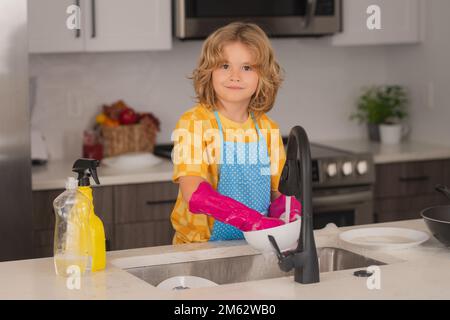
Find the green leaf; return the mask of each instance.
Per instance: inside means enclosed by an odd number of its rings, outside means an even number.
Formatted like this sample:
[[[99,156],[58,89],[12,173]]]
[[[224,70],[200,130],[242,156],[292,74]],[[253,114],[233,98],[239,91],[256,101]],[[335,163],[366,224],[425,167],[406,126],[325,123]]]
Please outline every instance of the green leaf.
[[[384,123],[388,121],[399,121],[407,116],[406,108],[409,102],[404,87],[397,85],[386,85],[384,86],[375,86],[363,88],[363,92],[357,101],[357,110],[349,116],[351,120],[356,120],[360,123],[366,122],[367,123],[377,124]]]

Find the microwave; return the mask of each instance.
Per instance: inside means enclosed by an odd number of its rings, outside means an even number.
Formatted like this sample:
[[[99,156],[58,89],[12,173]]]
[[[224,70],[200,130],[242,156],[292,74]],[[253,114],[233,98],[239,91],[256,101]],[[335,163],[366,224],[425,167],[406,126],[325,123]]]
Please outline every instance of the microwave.
[[[180,39],[200,39],[205,38],[215,30],[233,21],[241,21],[257,23],[270,37],[287,37],[320,36],[330,35],[341,31],[342,0],[174,0],[174,26],[175,36]]]

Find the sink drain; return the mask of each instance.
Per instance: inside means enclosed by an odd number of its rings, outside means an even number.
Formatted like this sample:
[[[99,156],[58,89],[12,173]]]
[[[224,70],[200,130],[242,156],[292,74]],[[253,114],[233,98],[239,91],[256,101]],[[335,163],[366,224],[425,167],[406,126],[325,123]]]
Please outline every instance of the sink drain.
[[[373,275],[373,273],[371,272],[366,271],[368,270],[358,270],[353,273],[354,276],[359,277],[369,277]]]
[[[177,286],[171,289],[174,290],[183,290],[190,289],[190,287],[184,286]]]
[[[163,281],[157,285],[157,288],[168,290],[181,290],[201,288],[217,286],[218,284],[207,279],[195,276],[174,276]]]

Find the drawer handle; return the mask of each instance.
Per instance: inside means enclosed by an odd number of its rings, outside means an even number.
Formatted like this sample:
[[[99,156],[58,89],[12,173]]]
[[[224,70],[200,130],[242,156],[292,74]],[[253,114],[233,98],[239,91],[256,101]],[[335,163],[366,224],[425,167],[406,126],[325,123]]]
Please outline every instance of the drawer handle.
[[[400,177],[399,180],[401,182],[408,182],[421,181],[425,181],[429,180],[429,176],[417,176],[415,177]]]
[[[167,200],[151,201],[147,201],[146,204],[148,205],[165,204],[170,204],[168,203],[172,204],[176,202],[176,200],[172,199],[174,200]]]
[[[95,38],[96,36],[96,0],[91,0],[91,6],[92,16],[91,20],[92,18],[91,24],[92,22],[92,31],[91,38]]]

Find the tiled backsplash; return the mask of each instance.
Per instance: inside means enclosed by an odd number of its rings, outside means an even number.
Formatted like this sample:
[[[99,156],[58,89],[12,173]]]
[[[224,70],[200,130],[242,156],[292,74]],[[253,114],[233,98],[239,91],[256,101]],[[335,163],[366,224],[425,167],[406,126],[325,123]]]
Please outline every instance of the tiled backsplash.
[[[100,110],[103,103],[109,104],[121,99],[137,110],[153,112],[161,121],[161,131],[158,137],[158,143],[169,142],[171,133],[180,115],[195,104],[191,80],[187,78],[196,65],[202,42],[198,41],[181,42],[174,39],[173,50],[157,52],[54,54],[30,55],[30,76],[37,77],[37,91],[32,119],[32,126],[41,130],[47,141],[51,159],[72,158],[81,156],[82,131],[93,125],[95,116]],[[277,58],[285,71],[285,80],[279,92],[275,107],[269,115],[279,123],[282,134],[287,134],[294,125],[303,125],[312,139],[346,138],[365,135],[365,128],[349,121],[348,116],[352,111],[361,86],[386,82],[386,51],[385,47],[360,47],[344,48],[331,46],[328,38],[306,39],[272,39]]]

